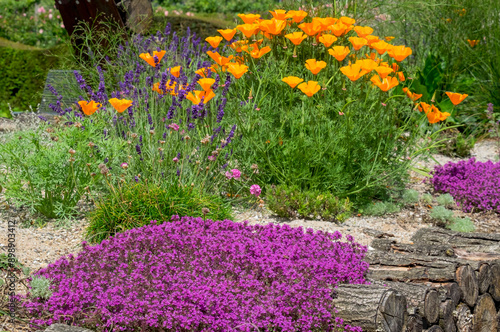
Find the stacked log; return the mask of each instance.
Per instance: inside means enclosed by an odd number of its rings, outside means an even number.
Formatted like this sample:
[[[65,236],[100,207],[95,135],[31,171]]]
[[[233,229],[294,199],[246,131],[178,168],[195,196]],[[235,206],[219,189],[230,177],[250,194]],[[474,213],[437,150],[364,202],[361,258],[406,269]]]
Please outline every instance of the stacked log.
[[[371,285],[343,285],[339,287],[339,298],[334,300],[338,313],[347,323],[362,327],[363,331],[434,332],[500,332],[500,234],[460,233],[437,228],[425,228],[419,230],[412,238],[413,243],[407,244],[397,243],[394,239],[380,238],[374,239],[365,259],[370,265],[367,277]],[[384,307],[376,304],[377,296],[380,304],[388,295],[389,304]],[[365,294],[371,294],[371,298],[361,310],[356,307],[370,297]],[[384,322],[385,317],[392,317],[391,323]],[[353,296],[353,287],[363,288],[362,293],[358,288]],[[401,314],[401,305],[406,305]],[[367,313],[373,309],[371,316]]]

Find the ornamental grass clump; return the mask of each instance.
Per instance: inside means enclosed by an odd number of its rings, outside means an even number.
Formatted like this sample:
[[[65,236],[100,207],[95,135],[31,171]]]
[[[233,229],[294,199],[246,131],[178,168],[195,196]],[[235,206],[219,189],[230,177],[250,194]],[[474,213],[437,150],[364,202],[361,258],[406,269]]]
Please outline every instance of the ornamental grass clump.
[[[470,212],[484,210],[492,210],[500,213],[500,162],[494,163],[490,161],[484,162],[477,162],[474,157],[466,161],[460,161],[456,163],[450,162],[442,166],[437,166],[434,171],[432,181],[435,191],[442,193],[449,193],[461,208],[466,212]]]
[[[34,317],[30,322],[40,325],[48,325],[57,322],[68,322],[99,331],[157,331],[162,329],[172,331],[249,331],[256,327],[262,330],[297,331],[334,331],[340,328],[350,331],[360,331],[362,329],[341,324],[341,319],[335,319],[332,297],[333,288],[340,283],[366,283],[364,275],[369,266],[363,259],[367,248],[354,242],[352,237],[347,234],[347,242],[338,241],[342,236],[338,231],[333,234],[271,224],[250,226],[246,223],[174,216],[172,222],[159,224],[152,220],[151,225],[127,231],[105,240],[100,245],[88,246],[84,241],[82,250],[77,257],[70,255],[35,273],[50,280],[52,294],[48,300],[27,298],[23,305]]]

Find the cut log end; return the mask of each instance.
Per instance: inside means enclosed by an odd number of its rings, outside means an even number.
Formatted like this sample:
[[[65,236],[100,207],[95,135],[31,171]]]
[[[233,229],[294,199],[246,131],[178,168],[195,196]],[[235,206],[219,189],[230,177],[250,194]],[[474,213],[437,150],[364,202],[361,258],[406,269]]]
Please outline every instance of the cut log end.
[[[467,264],[459,267],[456,272],[456,279],[459,286],[463,293],[462,300],[468,305],[472,308],[475,304],[477,300],[479,293],[479,287],[478,282],[475,271],[473,270],[471,266]]]
[[[498,323],[496,315],[497,315],[495,304],[492,298],[489,294],[484,294],[479,297],[476,305],[474,309],[474,314],[472,322],[473,329],[471,330],[474,332],[493,332],[497,331]]]

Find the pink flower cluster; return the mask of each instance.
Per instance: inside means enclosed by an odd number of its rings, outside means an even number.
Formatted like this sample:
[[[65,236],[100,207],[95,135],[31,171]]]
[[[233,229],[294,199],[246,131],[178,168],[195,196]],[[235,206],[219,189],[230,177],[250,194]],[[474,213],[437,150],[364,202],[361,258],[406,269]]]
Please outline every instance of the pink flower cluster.
[[[71,321],[82,327],[97,327],[99,331],[233,331],[267,330],[290,331],[335,331],[340,330],[360,332],[361,328],[344,325],[342,320],[335,317],[332,299],[333,289],[338,283],[365,283],[364,275],[369,267],[363,259],[367,249],[348,238],[348,242],[338,242],[342,235],[272,224],[251,226],[246,223],[236,223],[229,220],[215,221],[198,218],[173,216],[171,221],[159,225],[153,220],[150,225],[118,234],[95,246],[88,246],[84,241],[82,250],[77,257],[70,255],[35,273],[51,280],[52,296],[48,299],[26,299],[24,305],[33,316],[32,323],[43,325]]]
[[[237,180],[239,180],[241,177],[241,172],[237,169],[232,169],[230,173],[228,170],[225,174],[226,178],[229,179],[233,178]]]

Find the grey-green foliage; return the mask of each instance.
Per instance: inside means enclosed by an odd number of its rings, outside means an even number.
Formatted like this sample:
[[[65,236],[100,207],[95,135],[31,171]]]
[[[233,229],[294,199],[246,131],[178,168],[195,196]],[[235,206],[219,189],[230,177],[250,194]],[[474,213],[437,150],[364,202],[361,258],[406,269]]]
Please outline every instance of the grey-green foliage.
[[[432,209],[432,210],[430,214],[430,217],[440,222],[446,223],[447,222],[451,222],[453,217],[453,211],[447,209],[443,206],[437,206]]]
[[[475,227],[474,224],[469,217],[462,218],[456,217],[458,218],[453,218],[451,222],[447,227],[449,229],[453,231],[460,232],[471,232],[475,231]]]
[[[427,193],[425,194],[423,194],[420,198],[421,202],[425,203],[426,204],[431,204],[433,200],[433,196],[431,194]]]
[[[50,280],[42,276],[41,277],[37,276],[33,276],[33,278],[31,282],[30,281],[31,291],[31,297],[34,298],[38,298],[47,299],[52,295],[52,291],[50,289]]]
[[[378,202],[374,204],[371,204],[366,207],[365,214],[370,215],[378,216],[386,214],[399,212],[400,210],[399,206],[397,204],[390,202]]]
[[[418,202],[419,200],[419,195],[418,191],[411,189],[407,189],[409,190],[405,190],[402,196],[402,198],[403,204],[407,205],[410,204],[414,204]]]
[[[438,203],[439,204],[445,207],[451,207],[455,205],[455,203],[454,199],[450,194],[446,193],[437,197],[436,199]]]

